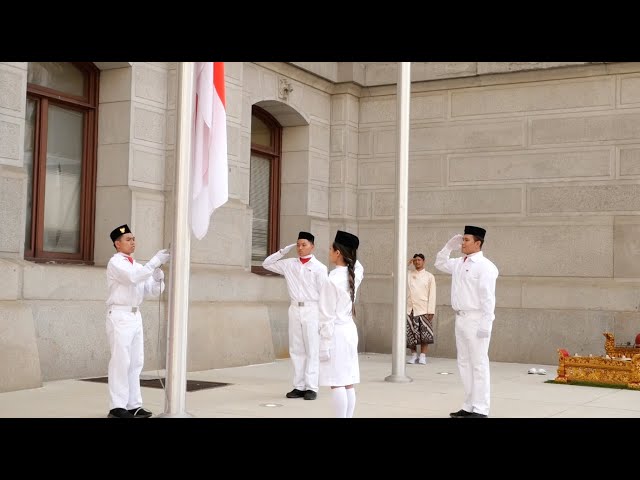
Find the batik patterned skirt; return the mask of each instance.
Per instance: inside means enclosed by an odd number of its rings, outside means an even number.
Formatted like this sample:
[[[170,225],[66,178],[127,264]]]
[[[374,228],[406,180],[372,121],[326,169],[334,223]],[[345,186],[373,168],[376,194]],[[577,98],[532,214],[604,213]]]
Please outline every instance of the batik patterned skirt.
[[[414,316],[413,311],[407,315],[406,328],[406,344],[407,348],[414,349],[419,344],[434,344],[434,338],[432,320],[428,320],[427,314]]]

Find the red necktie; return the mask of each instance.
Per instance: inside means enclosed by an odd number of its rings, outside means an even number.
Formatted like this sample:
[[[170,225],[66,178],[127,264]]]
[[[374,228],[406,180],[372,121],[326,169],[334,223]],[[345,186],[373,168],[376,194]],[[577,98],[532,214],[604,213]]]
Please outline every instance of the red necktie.
[[[468,257],[466,256],[465,255],[463,262],[463,263],[466,262],[466,261]]]
[[[129,261],[132,265],[133,263],[133,258],[130,256],[125,255],[125,256]]]
[[[307,263],[311,258],[312,257],[307,257],[309,258],[300,258],[300,260],[302,263],[303,264]]]

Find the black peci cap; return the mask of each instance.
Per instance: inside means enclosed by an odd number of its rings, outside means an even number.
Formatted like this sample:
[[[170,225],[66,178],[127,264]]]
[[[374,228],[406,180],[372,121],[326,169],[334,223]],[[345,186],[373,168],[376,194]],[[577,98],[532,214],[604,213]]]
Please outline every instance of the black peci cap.
[[[314,243],[315,236],[308,232],[300,231],[299,234],[298,239],[305,239],[313,243]]]
[[[486,230],[480,227],[466,225],[464,230],[464,234],[467,234],[476,236],[482,239],[484,239],[486,232]]]
[[[358,237],[350,233],[344,231],[338,230],[336,234],[335,241],[337,243],[350,248],[357,249],[359,245],[359,241]]]
[[[118,239],[118,238],[124,234],[128,233],[132,233],[127,224],[125,224],[116,228],[110,233],[110,237],[113,243],[114,242]]]

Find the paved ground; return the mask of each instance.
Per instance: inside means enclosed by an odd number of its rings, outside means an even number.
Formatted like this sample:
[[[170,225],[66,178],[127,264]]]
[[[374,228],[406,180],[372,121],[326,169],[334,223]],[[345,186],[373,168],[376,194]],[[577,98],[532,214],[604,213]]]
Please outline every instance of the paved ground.
[[[640,417],[640,392],[620,389],[548,384],[544,381],[555,378],[557,365],[532,365],[491,362],[491,418],[619,418]],[[272,363],[188,373],[188,379],[229,383],[230,385],[186,393],[186,413],[199,418],[333,418],[329,389],[322,387],[317,400],[287,399],[284,394],[291,389],[290,381],[292,373],[290,361],[283,358]],[[357,400],[354,418],[448,418],[448,413],[461,408],[462,390],[454,358],[428,358],[428,365],[406,365],[406,374],[414,380],[409,383],[395,383],[384,381],[392,372],[392,356],[383,354],[360,354],[361,382],[356,388]],[[42,388],[0,393],[0,418],[104,418],[108,411],[107,384],[75,380],[45,382]],[[164,390],[144,387],[142,391],[145,406],[158,415],[164,411]],[[526,372],[532,367],[545,368],[548,375],[531,375]],[[164,372],[146,371],[142,377],[149,379],[162,376]]]

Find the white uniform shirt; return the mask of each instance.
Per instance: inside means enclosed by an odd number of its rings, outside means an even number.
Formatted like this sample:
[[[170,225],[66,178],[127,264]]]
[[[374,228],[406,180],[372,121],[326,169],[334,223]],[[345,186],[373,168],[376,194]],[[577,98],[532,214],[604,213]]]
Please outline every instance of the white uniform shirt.
[[[435,264],[436,268],[452,275],[451,294],[451,304],[453,309],[457,311],[480,311],[484,328],[490,331],[495,315],[495,290],[496,280],[499,274],[497,267],[488,259],[484,256],[482,251],[469,255],[464,262],[464,257],[454,258],[449,258],[451,250],[446,247],[437,254]]]
[[[312,255],[309,261],[303,264],[298,257],[283,259],[283,255],[278,251],[265,259],[262,265],[266,269],[284,276],[286,281],[289,294],[292,302],[318,301],[321,288],[328,278],[327,267]]]
[[[407,288],[407,313],[413,312],[414,316],[426,314],[434,314],[436,303],[436,290],[435,277],[431,273],[424,269],[419,271],[413,270],[408,271]]]
[[[144,266],[134,260],[133,264],[128,260],[125,254],[118,252],[112,256],[107,266],[107,282],[109,294],[106,304],[111,305],[140,306],[144,297],[149,295],[158,296],[164,289],[164,282],[158,282],[152,276],[154,269],[149,263]]]

